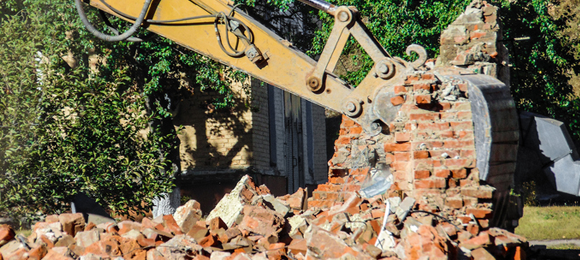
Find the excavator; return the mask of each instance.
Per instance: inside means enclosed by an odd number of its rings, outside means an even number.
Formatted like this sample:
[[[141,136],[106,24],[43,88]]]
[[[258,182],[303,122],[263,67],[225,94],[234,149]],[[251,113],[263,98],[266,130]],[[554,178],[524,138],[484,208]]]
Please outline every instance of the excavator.
[[[140,26],[145,26],[150,31],[233,68],[241,70],[258,79],[308,100],[325,108],[340,112],[360,125],[369,136],[389,134],[389,128],[402,106],[393,104],[391,100],[395,95],[395,86],[403,85],[407,76],[424,66],[428,56],[425,49],[418,45],[411,45],[406,49],[409,55],[415,53],[417,60],[411,61],[391,56],[380,44],[363,23],[361,15],[355,7],[334,5],[321,0],[299,0],[303,3],[334,16],[334,26],[317,62],[296,49],[287,41],[278,36],[248,15],[238,10],[232,1],[224,0],[164,0],[160,1],[144,0],[84,0],[107,14],[121,18],[134,24],[126,32],[108,36],[95,28],[86,17],[82,0],[75,0],[77,9],[86,29],[100,39],[106,41],[140,40],[132,36]],[[505,156],[506,151],[517,151],[519,136],[518,116],[508,86],[495,78],[487,75],[459,73],[451,76],[469,83],[469,99],[473,115],[477,165],[480,178],[496,188],[495,204],[506,207],[511,183],[516,163],[515,156]],[[352,86],[333,73],[349,37],[353,37],[374,61],[374,66],[358,86]]]

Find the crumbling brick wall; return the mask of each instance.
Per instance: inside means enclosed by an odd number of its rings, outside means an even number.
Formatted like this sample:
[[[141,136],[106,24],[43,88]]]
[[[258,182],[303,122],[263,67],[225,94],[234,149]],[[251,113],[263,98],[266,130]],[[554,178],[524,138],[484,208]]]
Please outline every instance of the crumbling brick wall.
[[[460,17],[441,36],[441,56],[437,61],[438,66],[431,70],[419,71],[407,76],[404,84],[394,88],[397,95],[391,99],[393,105],[402,104],[398,117],[389,126],[390,134],[372,137],[365,134],[359,125],[344,116],[339,136],[335,143],[335,154],[329,162],[329,182],[317,187],[308,206],[329,207],[342,199],[346,191],[359,191],[369,177],[369,170],[376,168],[389,169],[393,176],[393,183],[388,192],[389,196],[412,197],[416,199],[422,210],[437,212],[445,216],[452,216],[467,224],[471,219],[471,213],[476,218],[482,228],[488,227],[492,214],[492,198],[495,188],[480,182],[477,168],[473,125],[471,108],[465,83],[446,80],[441,74],[451,74],[459,71],[485,74],[509,80],[504,71],[507,59],[503,47],[498,47],[497,40],[501,38],[497,21],[497,9],[483,1],[474,1]]]

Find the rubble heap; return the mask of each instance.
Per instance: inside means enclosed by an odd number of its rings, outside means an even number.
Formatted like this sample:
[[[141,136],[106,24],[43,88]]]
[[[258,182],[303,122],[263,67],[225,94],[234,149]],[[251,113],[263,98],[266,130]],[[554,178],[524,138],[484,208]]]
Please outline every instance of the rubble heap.
[[[47,216],[44,222],[35,223],[32,234],[27,238],[16,236],[9,226],[0,226],[0,259],[172,259],[425,259],[425,255],[432,259],[523,259],[523,252],[527,245],[525,238],[497,228],[484,228],[475,221],[464,224],[458,219],[447,219],[420,209],[424,206],[410,197],[403,198],[380,195],[365,200],[356,192],[346,192],[341,200],[333,200],[331,208],[307,207],[307,191],[300,190],[294,194],[281,197],[273,197],[266,186],[256,187],[251,178],[246,175],[231,193],[222,199],[217,207],[204,220],[198,203],[193,200],[182,206],[172,215],[166,215],[153,219],[145,218],[140,222],[124,221],[117,223],[85,223],[82,213],[54,215]]]

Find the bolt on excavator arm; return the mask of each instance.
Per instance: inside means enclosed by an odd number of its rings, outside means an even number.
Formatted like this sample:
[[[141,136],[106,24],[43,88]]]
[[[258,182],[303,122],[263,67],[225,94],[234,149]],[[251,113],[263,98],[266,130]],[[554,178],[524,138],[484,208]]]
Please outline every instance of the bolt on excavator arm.
[[[224,0],[166,0],[160,1],[144,0],[88,0],[89,4],[105,12],[133,23],[135,28],[142,26],[155,33],[170,39],[179,44],[221,63],[246,72],[254,77],[327,108],[343,113],[361,125],[369,134],[376,135],[388,129],[388,125],[394,118],[400,106],[393,106],[390,101],[394,94],[394,86],[403,84],[403,76],[426,61],[426,52],[421,46],[413,45],[408,48],[408,52],[413,51],[419,55],[419,59],[411,63],[396,57],[391,57],[370,33],[361,20],[358,11],[353,7],[335,6],[320,0],[300,0],[335,17],[335,24],[324,50],[317,62],[294,48],[287,42],[247,15],[237,9],[232,2]],[[355,89],[332,73],[349,36],[353,36],[375,62],[375,66]],[[81,0],[75,0],[81,17],[89,30],[104,40],[131,40],[129,32],[115,36],[101,35],[92,27],[84,14]]]

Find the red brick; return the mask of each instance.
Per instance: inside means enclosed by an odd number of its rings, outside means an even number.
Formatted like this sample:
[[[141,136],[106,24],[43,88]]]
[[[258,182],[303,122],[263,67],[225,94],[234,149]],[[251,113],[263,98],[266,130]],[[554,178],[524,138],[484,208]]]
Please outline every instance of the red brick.
[[[134,259],[137,254],[141,255],[144,250],[142,250],[140,245],[138,244],[136,240],[130,239],[126,239],[119,244],[119,248],[124,257],[125,258],[130,259]]]
[[[432,91],[431,86],[430,84],[426,83],[418,83],[413,85],[413,89],[414,91],[421,90],[425,90],[430,92]]]
[[[457,117],[457,119],[464,120],[472,120],[472,112],[470,111],[461,111],[456,113]]]
[[[411,143],[407,142],[405,143],[388,143],[384,145],[384,148],[386,152],[395,152],[410,151],[411,149]]]
[[[410,160],[410,152],[398,152],[396,153],[395,154],[395,160],[401,162],[405,162]]]
[[[448,178],[450,174],[450,171],[447,169],[436,169],[435,172],[435,176],[438,177],[444,178]]]
[[[471,184],[473,184],[473,180],[467,179],[464,179],[460,180],[460,187],[465,187]]]
[[[355,125],[359,125],[357,123],[345,115],[344,116],[343,114],[342,119],[341,127],[350,127]]]
[[[28,253],[29,257],[27,258],[30,260],[39,260],[43,258],[47,254],[48,250],[45,245],[37,245],[31,249]]]
[[[463,201],[464,205],[469,207],[473,207],[477,205],[478,201],[478,199],[477,198],[465,197],[464,196]]]
[[[481,234],[477,236],[467,240],[461,242],[459,245],[471,250],[478,248],[482,248],[483,247],[491,244],[491,240],[489,234],[485,232],[482,232]]]
[[[395,139],[397,143],[401,143],[410,141],[411,139],[411,133],[405,132],[396,132],[395,135]]]
[[[406,79],[405,80],[405,84],[409,84],[411,83],[419,80],[419,77],[415,75],[408,75]]]
[[[328,180],[329,183],[336,184],[341,184],[345,183],[345,177],[329,177]]]
[[[269,245],[267,253],[268,259],[274,260],[281,259],[286,255],[286,248],[285,250],[286,245],[283,243],[275,243]]]
[[[414,186],[417,189],[438,189],[445,188],[447,184],[445,180],[446,179],[434,177],[430,179],[418,180],[415,181]]]
[[[350,127],[349,133],[352,134],[361,134],[363,132],[363,128],[360,126],[355,126],[351,128]]]
[[[169,232],[173,233],[174,235],[183,234],[180,227],[179,226],[176,222],[173,217],[173,215],[164,215],[163,218],[163,224],[166,231]]]
[[[414,161],[415,169],[420,170],[431,170],[435,168],[439,168],[442,166],[441,161],[442,160],[424,159],[415,159]]]
[[[374,209],[371,211],[371,215],[373,219],[377,219],[382,218],[385,214],[385,209]]]
[[[430,152],[428,151],[414,151],[413,155],[414,159],[426,159],[430,158]]]
[[[217,230],[221,228],[223,229],[227,229],[228,228],[224,221],[219,217],[214,217],[216,218],[211,219],[209,223],[209,229],[212,231]]]
[[[455,236],[457,233],[457,227],[452,224],[451,224],[447,222],[441,222],[438,226],[442,228],[448,236]]]
[[[440,137],[443,138],[449,139],[450,138],[454,138],[455,136],[455,132],[453,131],[443,131],[439,133]]]
[[[471,156],[471,158],[475,157],[476,153],[475,150],[461,150],[460,153],[460,157],[466,158],[470,158]]]
[[[11,226],[5,224],[1,224],[3,225],[0,225],[0,245],[2,245],[8,242],[13,239],[14,239],[15,235],[15,231],[11,228]]]
[[[425,179],[430,177],[431,176],[431,172],[427,170],[418,170],[420,171],[415,171],[414,178],[417,179]]]
[[[59,217],[59,221],[63,227],[63,231],[68,232],[66,233],[74,237],[76,233],[84,230],[85,222],[82,213],[76,213],[74,214],[70,213],[66,213],[64,214],[60,214]]]
[[[460,215],[462,216],[456,216],[457,220],[458,220],[463,224],[468,224],[472,219],[468,216]]]
[[[473,125],[472,121],[464,121],[460,122],[450,122],[451,127],[455,130],[457,131],[460,130],[471,130],[473,129]]]
[[[397,94],[406,93],[407,91],[405,87],[401,85],[398,85],[394,87],[394,91],[396,95]]]
[[[446,142],[445,140],[443,146],[444,148],[455,149],[461,149],[466,147],[467,146],[472,146],[473,144],[473,140],[466,141],[448,140]]]
[[[295,255],[301,253],[304,255],[306,255],[307,247],[307,241],[304,239],[294,239],[288,246],[288,251]]]
[[[459,209],[463,207],[463,202],[462,198],[458,197],[449,197],[445,199],[445,205],[452,208]]]
[[[440,114],[440,118],[443,120],[455,120],[457,117],[457,112],[443,112],[441,113]]]
[[[120,239],[114,240],[116,239],[107,239],[109,240],[104,240],[98,241],[88,246],[84,251],[85,254],[89,254],[89,253],[97,255],[103,258],[107,258],[111,255],[121,255],[121,252],[119,248],[119,243],[118,243]]]
[[[475,218],[481,219],[479,218],[484,218],[488,219],[492,217],[492,213],[493,213],[491,209],[483,208],[467,208],[466,213],[468,215],[472,214],[476,217]]]
[[[393,97],[390,99],[391,103],[393,106],[397,106],[403,104],[405,102],[405,98],[403,96],[399,95],[394,97]]]
[[[471,103],[467,102],[456,102],[458,103],[454,103],[452,107],[453,107],[454,110],[461,111],[471,111]]]
[[[406,103],[401,106],[401,110],[404,111],[410,111],[419,110],[420,108],[414,104],[412,104]]]
[[[486,229],[489,228],[489,220],[487,219],[479,219],[477,220],[479,225],[479,227],[480,225],[482,229]]]
[[[485,187],[481,186],[479,187],[475,187],[465,188],[461,190],[462,195],[472,197],[483,199],[490,199],[492,198],[494,189],[490,187]]]
[[[441,106],[440,110],[443,111],[450,110],[452,106],[453,105],[449,102],[440,102],[439,105]]]
[[[213,235],[209,235],[199,241],[198,243],[203,247],[206,247],[215,246],[219,244],[219,241]]]
[[[404,171],[395,171],[394,170],[393,175],[396,181],[406,181],[408,180],[407,176],[407,172],[403,170]]]
[[[421,77],[422,80],[431,80],[435,79],[435,76],[433,74],[429,74],[425,73],[427,74],[422,74]]]
[[[474,166],[474,162],[473,159],[445,159],[447,160],[442,160],[444,161],[444,165],[448,167],[465,167],[469,168]]]
[[[426,121],[430,121],[439,120],[440,118],[440,117],[439,113],[423,113],[419,114],[410,114],[409,116],[409,120]]]
[[[450,127],[449,123],[445,122],[441,122],[439,123],[422,123],[418,124],[417,129],[420,130],[438,130],[440,131],[445,130],[449,130],[450,128]]]
[[[341,136],[335,141],[335,145],[346,145],[351,143],[351,138],[343,136]]]
[[[475,236],[477,236],[479,233],[479,228],[478,224],[474,223],[469,223],[466,228],[466,232],[467,231]]]
[[[46,245],[48,249],[50,249],[54,247],[54,244],[50,239],[49,240],[47,236],[43,234],[43,235],[40,236],[40,240]]]
[[[466,178],[467,176],[467,170],[464,168],[461,169],[451,170],[452,174],[452,177],[455,178],[459,179]]]
[[[421,105],[427,104],[431,104],[431,96],[429,95],[417,95],[416,94],[415,99],[416,104]]]
[[[473,258],[473,259],[482,260],[495,260],[496,258],[484,248],[479,248],[472,251],[471,254]]]
[[[454,188],[459,186],[459,184],[458,180],[451,178],[449,179],[448,180],[448,187],[450,188]]]
[[[343,190],[345,191],[352,192],[356,192],[360,191],[361,185],[349,184],[345,185],[343,185]]]
[[[308,207],[311,208],[315,208],[313,207],[320,208],[330,208],[333,204],[334,201],[329,200],[319,201],[315,200],[311,200],[309,201],[308,202]]]
[[[27,256],[28,251],[24,248],[20,248],[8,254],[3,256],[6,260],[27,259],[26,254]]]

